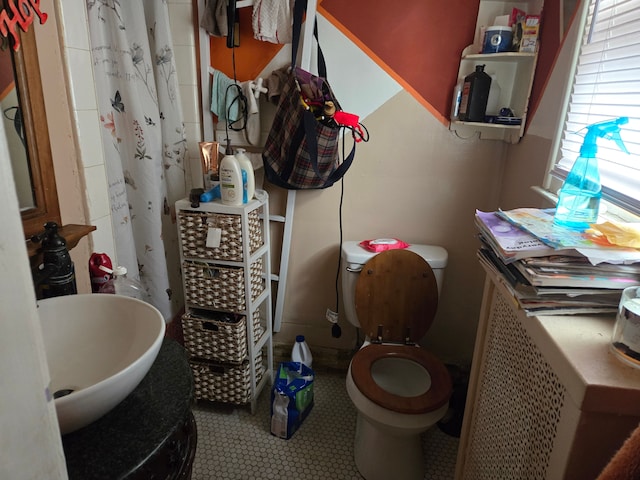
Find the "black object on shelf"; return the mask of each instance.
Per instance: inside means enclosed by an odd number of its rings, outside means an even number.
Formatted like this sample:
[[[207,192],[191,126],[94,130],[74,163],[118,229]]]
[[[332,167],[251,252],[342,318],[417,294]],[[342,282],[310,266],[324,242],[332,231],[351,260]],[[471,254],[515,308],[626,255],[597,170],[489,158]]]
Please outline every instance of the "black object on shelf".
[[[464,80],[459,115],[460,121],[475,122],[484,122],[491,83],[491,78],[484,70],[485,65],[476,65],[474,72],[466,76]]]

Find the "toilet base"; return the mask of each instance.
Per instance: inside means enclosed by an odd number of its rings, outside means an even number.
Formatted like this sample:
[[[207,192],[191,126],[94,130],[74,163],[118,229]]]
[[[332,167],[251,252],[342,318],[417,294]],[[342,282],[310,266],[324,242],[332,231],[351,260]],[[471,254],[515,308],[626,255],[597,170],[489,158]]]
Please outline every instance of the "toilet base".
[[[361,475],[367,480],[423,480],[425,470],[421,438],[420,434],[396,435],[390,435],[388,431],[384,432],[367,420],[362,414],[358,413],[354,449],[355,463]]]

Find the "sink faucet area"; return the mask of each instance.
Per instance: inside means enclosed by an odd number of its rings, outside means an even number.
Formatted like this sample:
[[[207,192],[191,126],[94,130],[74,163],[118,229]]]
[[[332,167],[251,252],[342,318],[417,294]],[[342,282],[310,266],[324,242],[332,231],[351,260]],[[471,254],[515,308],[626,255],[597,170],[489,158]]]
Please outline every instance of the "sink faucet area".
[[[165,322],[159,311],[150,304],[125,296],[106,294],[78,294],[45,299],[38,302],[38,311],[43,334],[45,350],[51,378],[49,389],[53,397],[62,434],[73,432],[95,421],[111,410],[129,395],[146,375],[157,356],[165,333]]]

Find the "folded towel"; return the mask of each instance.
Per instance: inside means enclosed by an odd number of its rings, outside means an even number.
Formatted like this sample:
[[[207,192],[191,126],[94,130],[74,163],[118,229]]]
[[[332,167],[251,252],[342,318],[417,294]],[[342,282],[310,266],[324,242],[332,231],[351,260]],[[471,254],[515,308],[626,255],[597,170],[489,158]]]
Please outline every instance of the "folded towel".
[[[214,69],[213,74],[211,101],[211,112],[217,115],[220,121],[228,120],[232,123],[235,122],[240,118],[239,111],[240,102],[238,96],[242,88],[223,73]]]
[[[225,37],[228,35],[227,14],[227,0],[205,0],[205,4],[202,16],[201,17],[200,26],[210,35],[218,37]]]
[[[634,480],[640,478],[640,426],[634,430],[630,436],[616,453],[608,464],[597,478],[597,480]]]
[[[278,44],[291,43],[292,39],[292,25],[293,21],[292,10],[292,0],[255,0],[252,13],[252,23],[254,34],[254,38],[260,40]]]

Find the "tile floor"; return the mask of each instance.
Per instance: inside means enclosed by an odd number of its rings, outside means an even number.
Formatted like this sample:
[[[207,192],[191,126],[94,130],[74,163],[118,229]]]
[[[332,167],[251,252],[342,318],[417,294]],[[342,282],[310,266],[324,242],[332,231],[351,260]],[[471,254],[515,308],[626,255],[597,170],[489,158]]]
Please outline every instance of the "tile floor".
[[[265,388],[259,398],[256,414],[251,416],[249,407],[214,406],[198,403],[194,409],[198,430],[198,442],[193,471],[193,480],[258,480],[281,479],[310,480],[363,480],[353,461],[353,442],[356,414],[345,388],[343,373],[317,372],[314,387],[314,407],[300,428],[289,441],[270,435],[269,388]],[[451,480],[454,475],[458,439],[441,432],[436,425],[423,436],[426,470],[425,479],[436,480]]]

